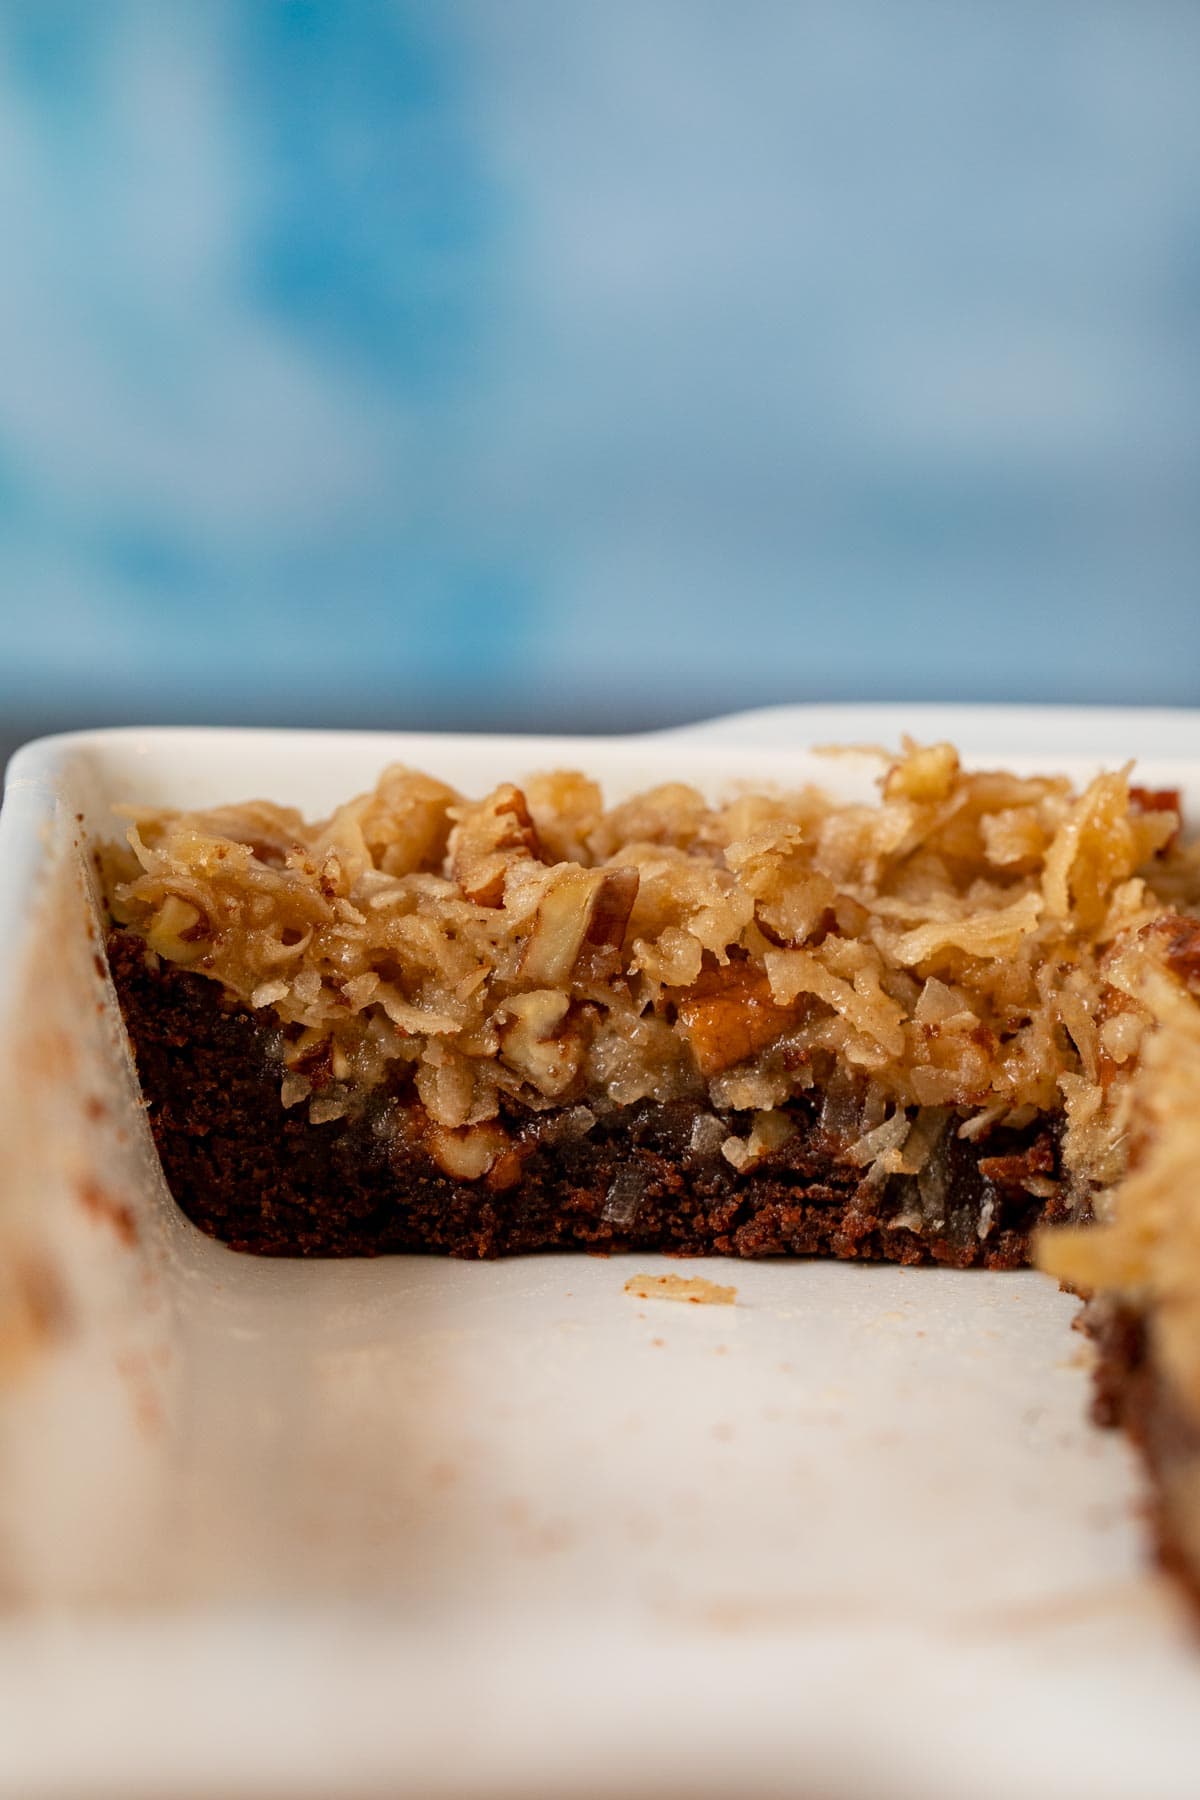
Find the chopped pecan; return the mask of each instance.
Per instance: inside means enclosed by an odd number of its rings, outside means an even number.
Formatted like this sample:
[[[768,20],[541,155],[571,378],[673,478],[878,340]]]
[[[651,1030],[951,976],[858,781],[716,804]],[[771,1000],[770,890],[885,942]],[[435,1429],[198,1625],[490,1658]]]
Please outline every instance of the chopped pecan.
[[[578,1071],[582,1048],[579,1031],[570,1028],[567,1021],[571,997],[555,989],[541,989],[516,995],[506,1002],[497,1016],[508,1020],[501,1025],[500,1035],[505,1062],[546,1095],[558,1097],[572,1084]]]
[[[290,1065],[293,1071],[304,1076],[314,1090],[330,1085],[334,1078],[332,1039],[327,1038],[309,1045]]]
[[[1160,943],[1167,966],[1194,992],[1200,994],[1200,918],[1169,912],[1145,929]]]
[[[1181,809],[1180,789],[1175,788],[1153,789],[1141,786],[1134,785],[1129,788],[1130,803],[1138,810],[1143,812],[1158,811],[1172,811],[1179,813]]]
[[[1160,847],[1156,853],[1159,857],[1166,855],[1175,844],[1179,836],[1182,807],[1180,790],[1173,788],[1155,789],[1133,785],[1129,789],[1129,798],[1132,809],[1142,813],[1157,812],[1170,812],[1176,815],[1177,822],[1175,830]]]
[[[511,1147],[511,1141],[506,1131],[498,1123],[490,1122],[454,1129],[431,1124],[425,1142],[429,1153],[445,1174],[458,1181],[475,1181],[488,1174]]]
[[[601,880],[595,892],[585,936],[586,943],[598,949],[620,948],[628,921],[638,892],[640,878],[638,869],[629,867],[603,869]]]
[[[808,1005],[807,996],[785,1006],[774,1001],[766,973],[749,963],[732,963],[724,967],[705,970],[690,988],[672,993],[680,1020],[702,1076],[709,1077],[740,1063],[771,1044],[796,1023]]]
[[[146,933],[147,943],[168,961],[179,963],[194,961],[199,955],[197,945],[212,936],[207,921],[199,908],[175,894],[168,893],[161,902]]]
[[[502,784],[480,806],[469,809],[450,834],[448,849],[450,874],[467,899],[480,906],[497,907],[503,904],[505,879],[509,864],[518,857],[542,861],[542,847],[523,792],[512,784]]]
[[[541,898],[534,926],[521,955],[520,972],[524,979],[548,986],[560,986],[572,980],[585,947],[595,950],[619,948],[638,887],[638,870],[630,868],[585,869],[572,864],[560,865]]]
[[[978,1168],[981,1175],[1001,1188],[1022,1188],[1033,1178],[1053,1174],[1057,1164],[1053,1143],[1047,1134],[1042,1134],[1025,1151],[978,1159]]]

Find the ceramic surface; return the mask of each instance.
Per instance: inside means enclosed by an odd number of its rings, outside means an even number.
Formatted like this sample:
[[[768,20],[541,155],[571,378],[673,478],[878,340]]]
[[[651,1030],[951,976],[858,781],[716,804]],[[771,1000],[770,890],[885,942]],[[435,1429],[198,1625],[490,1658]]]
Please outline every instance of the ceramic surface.
[[[613,791],[680,776],[715,790],[741,780],[807,780],[867,792],[875,764],[810,756],[813,743],[956,735],[973,760],[1086,769],[1137,754],[1145,780],[1182,783],[1200,808],[1200,721],[1189,715],[899,708],[784,709],[636,740],[546,740],[180,731],[90,733],[30,746],[13,763],[0,830],[0,1258],[33,1282],[23,1341],[0,1369],[0,1793],[16,1796],[442,1796],[923,1796],[1193,1795],[1200,1761],[1200,1655],[1171,1596],[1146,1569],[1138,1467],[1123,1441],[1087,1424],[1088,1376],[1071,1300],[1041,1276],[781,1263],[706,1266],[739,1289],[734,1308],[690,1308],[626,1296],[627,1275],[671,1266],[658,1258],[530,1258],[480,1265],[416,1258],[309,1264],[241,1258],[195,1232],[164,1193],[96,952],[86,853],[121,798],[189,804],[258,793],[323,811],[400,758],[477,789],[540,766],[585,765]]]

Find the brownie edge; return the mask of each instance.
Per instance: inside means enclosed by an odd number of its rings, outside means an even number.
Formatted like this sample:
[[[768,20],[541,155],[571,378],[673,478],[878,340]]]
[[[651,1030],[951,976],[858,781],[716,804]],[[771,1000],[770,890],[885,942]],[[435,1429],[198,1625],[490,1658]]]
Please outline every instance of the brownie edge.
[[[1107,1297],[1089,1301],[1081,1321],[1098,1351],[1093,1393],[1093,1418],[1099,1426],[1123,1429],[1141,1453],[1150,1482],[1146,1510],[1157,1562],[1186,1594],[1200,1625],[1200,1535],[1196,1524],[1195,1497],[1200,1491],[1200,1421],[1173,1386],[1154,1353],[1152,1320],[1136,1307]]]

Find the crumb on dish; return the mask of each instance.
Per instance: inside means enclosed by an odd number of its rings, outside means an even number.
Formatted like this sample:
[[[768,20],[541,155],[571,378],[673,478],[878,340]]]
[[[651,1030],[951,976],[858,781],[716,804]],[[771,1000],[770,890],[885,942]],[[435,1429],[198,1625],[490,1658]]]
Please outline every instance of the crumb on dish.
[[[632,1276],[624,1283],[624,1291],[633,1296],[646,1299],[657,1298],[702,1305],[732,1305],[736,1303],[737,1286],[718,1284],[705,1277],[684,1277],[672,1274],[658,1276],[643,1273]]]

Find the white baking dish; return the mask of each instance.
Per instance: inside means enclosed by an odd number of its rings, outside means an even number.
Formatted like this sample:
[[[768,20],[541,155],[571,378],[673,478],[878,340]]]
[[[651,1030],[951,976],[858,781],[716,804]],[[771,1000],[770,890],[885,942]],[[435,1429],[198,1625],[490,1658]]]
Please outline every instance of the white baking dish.
[[[709,1268],[739,1288],[736,1307],[695,1309],[630,1299],[623,1281],[656,1259],[532,1258],[489,1266],[418,1259],[306,1264],[240,1258],[193,1230],[163,1191],[90,928],[85,853],[119,799],[189,804],[262,794],[322,812],[401,758],[477,790],[540,766],[585,766],[614,791],[681,775],[703,786],[814,777],[836,788],[869,786],[873,764],[810,758],[811,744],[954,736],[973,760],[1086,771],[1136,754],[1143,781],[1183,786],[1200,810],[1200,716],[1184,714],[880,707],[785,709],[633,740],[557,740],[178,730],[96,732],[30,745],[13,761],[0,833],[0,1269],[0,1604],[0,1793],[16,1796],[522,1796],[647,1795],[1193,1796],[1200,1781],[1200,1646],[1145,1560],[1136,1463],[1122,1440],[1087,1425],[1088,1377],[1071,1301],[1043,1277],[790,1263]]]

